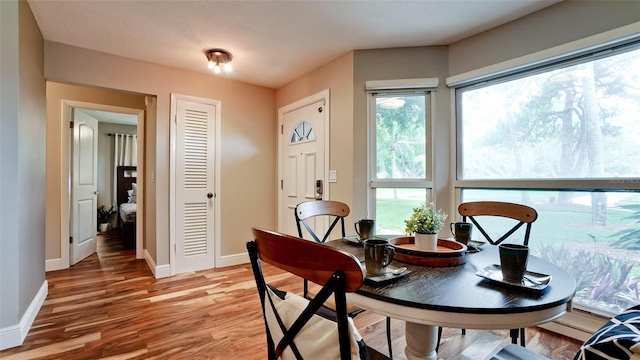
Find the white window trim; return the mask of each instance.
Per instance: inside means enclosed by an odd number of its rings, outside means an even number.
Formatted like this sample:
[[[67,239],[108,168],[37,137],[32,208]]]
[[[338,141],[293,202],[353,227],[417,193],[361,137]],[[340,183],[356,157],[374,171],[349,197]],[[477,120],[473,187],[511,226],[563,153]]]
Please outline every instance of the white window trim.
[[[390,90],[413,89],[434,89],[438,88],[439,84],[439,78],[416,78],[414,79],[406,79],[384,80],[380,80],[366,81],[365,86],[367,91],[376,90]]]
[[[428,199],[433,199],[434,183],[433,179],[434,155],[434,143],[433,134],[435,130],[434,111],[434,94],[439,84],[439,78],[419,78],[417,79],[406,79],[384,80],[366,81],[365,86],[367,93],[367,181],[369,185],[367,193],[367,208],[368,216],[375,218],[376,214],[375,203],[375,188],[426,188]],[[424,92],[427,109],[426,114],[426,128],[428,132],[425,145],[431,156],[427,159],[425,179],[376,179],[375,173],[376,165],[376,145],[375,141],[376,135],[376,128],[375,117],[371,118],[376,110],[373,93],[381,94],[390,94],[395,92],[399,94],[405,94],[419,91]]]

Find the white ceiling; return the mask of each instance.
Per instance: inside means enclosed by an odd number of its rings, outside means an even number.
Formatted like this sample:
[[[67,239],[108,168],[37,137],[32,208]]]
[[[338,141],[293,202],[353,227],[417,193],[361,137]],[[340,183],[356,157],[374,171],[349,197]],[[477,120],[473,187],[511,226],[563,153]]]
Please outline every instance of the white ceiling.
[[[519,18],[557,3],[562,0],[469,0],[357,1],[302,0],[294,1],[193,1],[189,0],[177,1],[154,0],[140,1],[100,0],[95,1],[43,0],[28,0],[45,40],[56,42],[179,68],[208,73],[204,51],[211,48],[224,48],[233,54],[233,73],[224,75],[236,80],[272,88],[278,88],[352,50],[437,45],[446,45]]]

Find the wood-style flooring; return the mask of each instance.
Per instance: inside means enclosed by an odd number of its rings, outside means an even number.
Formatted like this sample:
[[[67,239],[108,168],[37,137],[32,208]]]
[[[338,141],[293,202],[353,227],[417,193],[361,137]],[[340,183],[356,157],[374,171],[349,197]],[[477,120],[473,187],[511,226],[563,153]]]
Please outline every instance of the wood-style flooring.
[[[144,260],[136,260],[132,249],[123,251],[115,232],[99,237],[99,252],[68,269],[47,273],[49,294],[22,346],[0,352],[2,359],[227,359],[257,360],[266,358],[264,327],[258,298],[250,266],[243,265],[185,274],[163,279],[154,279]],[[487,359],[509,341],[507,331],[490,331],[468,330],[466,335],[461,335],[460,330],[445,328],[441,342],[439,359]],[[578,341],[535,328],[527,329],[527,347],[554,359],[572,359],[580,344]],[[385,317],[366,311],[354,319],[367,344],[386,354]],[[280,286],[289,291],[301,292],[302,281],[265,264],[263,271]],[[392,320],[394,359],[404,359],[404,322]]]

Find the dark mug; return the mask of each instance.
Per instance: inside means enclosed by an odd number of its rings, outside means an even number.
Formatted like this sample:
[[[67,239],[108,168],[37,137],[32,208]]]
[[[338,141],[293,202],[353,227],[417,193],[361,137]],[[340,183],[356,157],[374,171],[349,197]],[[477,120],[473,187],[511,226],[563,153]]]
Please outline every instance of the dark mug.
[[[456,241],[461,243],[467,245],[471,237],[473,227],[471,223],[461,222],[456,222],[454,223],[450,223],[450,227],[451,231],[454,236]]]
[[[369,239],[364,241],[365,263],[366,271],[367,275],[374,276],[383,274],[385,269],[393,260],[395,252],[394,248],[391,246],[387,240],[377,239]]]
[[[373,238],[375,231],[375,220],[369,219],[362,219],[355,223],[354,226],[356,232],[359,236],[361,242],[365,240]]]
[[[500,244],[499,249],[501,268],[504,281],[510,282],[521,283],[527,266],[529,251],[528,246],[515,244]]]

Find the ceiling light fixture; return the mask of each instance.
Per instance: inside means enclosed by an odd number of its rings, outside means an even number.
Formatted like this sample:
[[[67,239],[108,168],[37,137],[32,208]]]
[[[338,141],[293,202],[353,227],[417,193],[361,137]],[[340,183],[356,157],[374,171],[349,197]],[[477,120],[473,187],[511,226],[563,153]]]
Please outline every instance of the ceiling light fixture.
[[[231,53],[225,50],[221,49],[210,49],[205,52],[206,56],[208,60],[208,65],[209,69],[213,69],[214,73],[219,74],[221,71],[221,64],[226,72],[230,72],[232,69],[230,63],[232,59]]]
[[[378,99],[377,104],[378,105],[382,108],[387,109],[397,109],[401,108],[405,105],[406,101],[402,98],[397,97],[393,98],[386,98]]]

